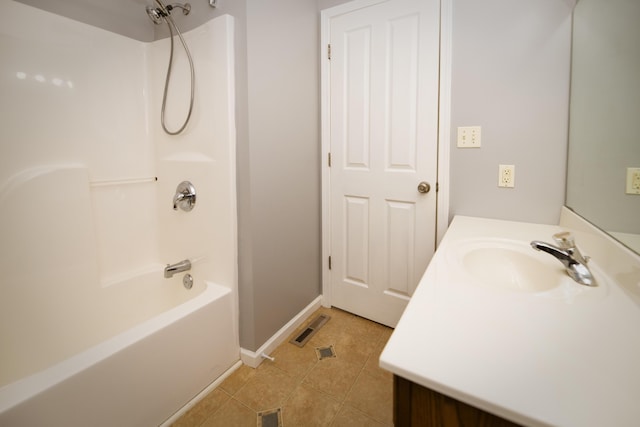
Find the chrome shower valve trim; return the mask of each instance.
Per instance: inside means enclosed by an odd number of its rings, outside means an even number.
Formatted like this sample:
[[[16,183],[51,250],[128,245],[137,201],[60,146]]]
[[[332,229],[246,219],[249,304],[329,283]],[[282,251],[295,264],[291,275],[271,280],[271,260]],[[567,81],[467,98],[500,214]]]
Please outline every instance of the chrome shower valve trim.
[[[192,210],[196,202],[196,193],[195,188],[191,182],[187,181],[183,181],[177,186],[175,194],[173,198],[173,209],[178,211],[178,207],[184,211],[188,212]]]

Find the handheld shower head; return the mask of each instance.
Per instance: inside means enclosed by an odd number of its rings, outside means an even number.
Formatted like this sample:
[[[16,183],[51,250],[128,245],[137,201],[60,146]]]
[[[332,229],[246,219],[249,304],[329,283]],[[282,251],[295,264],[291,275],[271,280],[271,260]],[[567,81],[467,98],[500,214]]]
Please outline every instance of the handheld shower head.
[[[156,24],[161,24],[165,22],[165,18],[166,14],[159,8],[155,8],[151,6],[147,6],[146,11],[151,20]]]
[[[190,3],[185,3],[183,4],[177,3],[165,5],[160,1],[156,0],[156,3],[160,6],[156,8],[152,6],[147,6],[146,11],[151,20],[156,24],[161,24],[166,22],[166,17],[168,17],[173,9],[178,8],[182,10],[183,15],[187,15],[191,12],[191,7]]]

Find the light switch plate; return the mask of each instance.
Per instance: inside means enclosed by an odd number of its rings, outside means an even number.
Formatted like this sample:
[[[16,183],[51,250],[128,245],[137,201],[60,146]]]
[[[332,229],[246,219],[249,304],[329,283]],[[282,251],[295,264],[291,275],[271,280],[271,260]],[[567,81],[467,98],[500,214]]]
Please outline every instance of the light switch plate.
[[[467,126],[463,127],[457,127],[457,148],[481,148],[481,126]]]
[[[627,168],[626,190],[626,194],[640,195],[640,168]]]

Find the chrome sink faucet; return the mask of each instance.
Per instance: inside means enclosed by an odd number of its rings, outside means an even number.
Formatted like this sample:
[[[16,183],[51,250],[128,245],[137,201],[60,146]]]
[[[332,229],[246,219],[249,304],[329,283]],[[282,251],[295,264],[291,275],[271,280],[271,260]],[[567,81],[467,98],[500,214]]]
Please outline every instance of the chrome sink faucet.
[[[589,257],[581,254],[575,243],[574,237],[568,232],[561,232],[553,235],[553,238],[558,246],[539,241],[532,241],[531,245],[533,249],[548,253],[558,259],[564,265],[568,275],[579,284],[590,286],[598,286],[592,274],[587,265]]]
[[[175,274],[181,272],[187,271],[191,269],[191,262],[187,259],[186,259],[174,264],[167,264],[164,270],[164,278],[171,278]]]

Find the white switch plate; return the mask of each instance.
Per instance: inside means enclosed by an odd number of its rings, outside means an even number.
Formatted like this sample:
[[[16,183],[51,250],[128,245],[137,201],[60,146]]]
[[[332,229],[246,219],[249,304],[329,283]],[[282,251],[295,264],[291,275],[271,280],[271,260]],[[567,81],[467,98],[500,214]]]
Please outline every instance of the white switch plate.
[[[464,127],[457,127],[457,148],[481,148],[481,126],[468,126]]]
[[[515,165],[499,165],[499,173],[498,186],[504,188],[513,188],[515,185]]]
[[[640,195],[640,168],[627,168],[626,192],[626,194]]]

